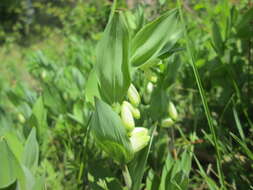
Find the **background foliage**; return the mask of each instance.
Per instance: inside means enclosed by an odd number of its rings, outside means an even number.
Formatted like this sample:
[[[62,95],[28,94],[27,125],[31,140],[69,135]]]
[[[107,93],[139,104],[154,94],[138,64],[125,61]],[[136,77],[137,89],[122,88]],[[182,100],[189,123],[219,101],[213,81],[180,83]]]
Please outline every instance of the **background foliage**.
[[[70,0],[46,1],[1,1],[0,6],[0,57],[1,61],[0,70],[0,189],[7,189],[5,184],[14,185],[17,178],[21,182],[21,189],[86,189],[127,189],[124,166],[118,165],[95,144],[89,128],[93,107],[87,99],[87,89],[90,84],[89,77],[96,61],[96,45],[108,21],[112,3],[106,0],[74,1]],[[160,62],[156,61],[150,62],[131,77],[141,96],[141,118],[136,125],[141,125],[153,130],[152,145],[143,150],[135,159],[141,162],[146,158],[140,157],[149,151],[146,165],[129,165],[129,173],[133,179],[138,179],[142,189],[152,190],[175,189],[221,189],[220,178],[216,167],[217,157],[215,151],[214,135],[210,131],[191,63],[191,57],[199,73],[217,137],[218,148],[221,154],[221,164],[224,177],[225,189],[252,189],[253,179],[252,125],[253,101],[252,97],[253,83],[252,57],[253,9],[250,1],[224,1],[182,1],[182,8],[187,36],[182,35],[172,49],[162,51],[161,57],[171,55]],[[128,8],[126,3],[122,1],[119,7],[127,15],[129,27],[133,29],[130,35],[134,35],[141,26],[160,15],[165,11],[178,7],[177,2],[168,0],[159,0]],[[166,106],[169,101],[173,101],[179,114],[179,120],[170,128],[161,128],[161,120],[167,115]],[[151,94],[147,93],[147,85],[151,81],[155,89]],[[192,56],[187,52],[186,45],[190,45]],[[4,177],[3,172],[9,172],[9,178]],[[144,177],[140,179],[141,171],[145,172]],[[8,166],[14,166],[15,173]],[[158,79],[153,81],[152,76]]]

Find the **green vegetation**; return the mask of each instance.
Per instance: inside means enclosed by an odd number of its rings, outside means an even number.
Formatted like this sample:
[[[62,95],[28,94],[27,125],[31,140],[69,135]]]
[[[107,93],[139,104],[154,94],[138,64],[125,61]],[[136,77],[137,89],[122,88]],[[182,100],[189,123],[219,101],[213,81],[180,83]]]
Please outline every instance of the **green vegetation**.
[[[0,31],[0,60],[0,190],[39,190],[46,189],[63,190],[180,190],[195,189],[230,190],[253,189],[253,153],[252,149],[253,73],[252,63],[253,39],[253,8],[249,1],[199,1],[167,0],[151,1],[151,5],[146,3],[135,4],[130,9],[125,1],[116,1],[97,0],[84,2],[71,0],[55,2],[47,1],[43,2],[35,1],[27,7],[26,1],[18,1],[0,2],[2,21]],[[31,9],[36,11],[31,14],[33,20],[26,20],[31,12],[23,13]]]

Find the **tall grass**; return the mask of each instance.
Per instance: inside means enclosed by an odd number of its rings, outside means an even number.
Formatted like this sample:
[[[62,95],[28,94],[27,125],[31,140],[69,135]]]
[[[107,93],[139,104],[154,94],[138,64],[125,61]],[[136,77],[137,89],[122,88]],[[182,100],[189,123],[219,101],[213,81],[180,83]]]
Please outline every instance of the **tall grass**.
[[[212,136],[213,139],[216,152],[217,159],[216,159],[219,178],[220,183],[222,189],[226,189],[225,184],[224,173],[223,175],[221,160],[221,155],[218,143],[217,135],[215,129],[210,111],[205,93],[205,91],[201,82],[200,76],[197,68],[195,62],[195,54],[194,49],[192,46],[191,39],[189,38],[183,13],[182,8],[182,4],[181,0],[177,0],[177,2],[180,14],[181,21],[183,25],[184,29],[184,36],[186,40],[187,55],[189,59],[189,61],[193,70],[195,78],[198,88],[201,98],[205,113]]]

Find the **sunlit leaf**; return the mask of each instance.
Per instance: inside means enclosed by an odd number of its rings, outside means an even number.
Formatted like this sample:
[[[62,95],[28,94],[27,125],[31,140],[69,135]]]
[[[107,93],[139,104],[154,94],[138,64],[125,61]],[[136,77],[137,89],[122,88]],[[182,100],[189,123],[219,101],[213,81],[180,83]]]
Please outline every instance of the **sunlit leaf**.
[[[86,96],[86,101],[92,103],[94,106],[94,97],[97,96],[95,97],[100,97],[99,93],[98,84],[98,79],[96,75],[95,69],[93,69],[90,73],[88,79],[88,80],[86,84],[85,94]]]
[[[20,188],[20,190],[26,190],[26,183],[24,174],[22,169],[17,159],[11,151],[11,150],[5,140],[0,140],[0,170],[1,168],[0,177],[0,188],[4,188],[9,186],[15,182],[17,180],[18,180],[18,184]]]
[[[97,75],[99,82],[99,88],[100,94],[103,100],[110,104],[122,101],[127,91],[130,84],[129,61],[129,35],[127,27],[124,20],[124,16],[120,12],[115,12],[111,20],[108,24],[105,30],[103,37],[98,45],[97,52],[97,62],[96,67]]]
[[[166,44],[170,44],[172,47],[179,38],[182,31],[178,21],[177,15],[177,11],[176,10],[172,10],[159,17],[159,18],[150,23],[146,25],[137,33],[132,42],[131,51],[131,57],[130,61],[132,65],[137,66],[139,66],[154,58],[159,55],[159,53]]]
[[[26,167],[30,169],[34,169],[36,168],[38,164],[39,154],[39,146],[36,137],[36,128],[33,128],[30,133],[27,140],[26,141],[24,149],[23,158],[23,162]]]

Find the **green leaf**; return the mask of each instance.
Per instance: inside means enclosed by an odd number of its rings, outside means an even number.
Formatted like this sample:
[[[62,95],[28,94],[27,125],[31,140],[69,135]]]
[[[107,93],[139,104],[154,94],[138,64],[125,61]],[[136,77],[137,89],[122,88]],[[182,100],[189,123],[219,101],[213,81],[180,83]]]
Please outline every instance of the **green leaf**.
[[[170,182],[172,176],[171,175],[172,172],[171,171],[173,168],[173,164],[174,166],[175,162],[170,153],[168,153],[167,158],[162,171],[161,182],[159,188],[159,190],[166,190],[166,187],[172,184]]]
[[[40,178],[37,178],[35,182],[35,184],[34,184],[32,189],[35,190],[44,190],[44,180],[41,176]]]
[[[163,5],[166,1],[167,0],[159,0],[160,5]]]
[[[155,128],[153,128],[152,133],[152,135],[150,139],[149,146],[148,146],[136,154],[136,155],[133,161],[129,163],[129,172],[132,180],[132,185],[131,190],[140,190],[141,184],[142,179],[144,174],[145,169],[147,160],[151,147],[155,130],[157,129]]]
[[[192,161],[192,153],[187,150],[185,150],[182,155],[181,162],[181,168],[184,172],[185,174],[189,175],[190,171],[192,166],[191,167]]]
[[[46,107],[50,108],[50,112],[51,110],[54,114],[65,113],[66,111],[66,107],[62,98],[60,94],[60,92],[54,85],[50,85],[46,84],[43,87],[44,91],[43,92],[43,101]]]
[[[20,188],[20,190],[25,190],[25,179],[24,174],[20,165],[17,159],[12,152],[5,140],[0,140],[0,166],[1,170],[0,175],[0,188],[6,188],[12,184],[17,180]]]
[[[132,29],[129,31],[133,31],[137,28],[136,23],[136,19],[134,14],[130,11],[125,11],[124,13],[125,19],[129,29]]]
[[[184,172],[180,171],[180,173],[179,171],[171,181],[171,183],[173,186],[173,188],[169,188],[167,189],[172,189],[185,190],[189,188],[187,188],[189,180],[187,179],[189,179]]]
[[[164,89],[165,89],[172,85],[175,81],[177,77],[178,72],[181,66],[181,62],[178,56],[171,56],[169,60],[168,59],[168,64],[166,66],[166,70],[165,70],[163,79],[160,81],[162,81],[162,85]]]
[[[221,55],[223,55],[224,51],[224,45],[221,34],[220,28],[218,24],[216,23],[218,22],[213,21],[212,30],[212,38],[213,40],[214,48],[217,52],[218,53]]]
[[[105,101],[109,104],[113,104],[115,102],[121,102],[126,94],[130,84],[129,59],[129,34],[122,13],[115,12],[111,20],[108,24],[105,30],[103,37],[98,45],[97,52],[97,60],[96,69],[97,75],[99,82],[99,89],[101,97]]]
[[[107,185],[109,190],[115,190],[113,189],[118,190],[123,190],[123,188],[121,187],[123,187],[119,180],[116,178],[112,178],[105,180],[107,181]]]
[[[230,132],[230,134],[237,142],[238,143],[239,143],[242,149],[247,156],[252,160],[253,160],[253,153],[248,147],[246,143],[238,138],[237,136]]]
[[[132,65],[137,66],[139,66],[156,57],[160,54],[159,53],[166,44],[170,44],[173,45],[179,38],[182,31],[181,30],[178,20],[177,16],[177,12],[176,10],[172,10],[159,17],[159,18],[147,24],[137,33],[132,42],[131,53],[131,57],[130,61]]]
[[[2,188],[6,187],[15,182],[17,178],[16,173],[15,171],[18,166],[17,160],[16,160],[14,155],[13,154],[10,150],[6,142],[2,140],[0,142],[0,166],[1,170],[0,175],[0,188]],[[3,171],[5,172],[2,172]]]
[[[155,88],[151,96],[151,101],[149,110],[150,110],[151,117],[155,120],[161,119],[163,116],[167,114],[167,110],[168,100],[166,93],[166,92],[160,85]]]
[[[200,170],[200,174],[204,179],[204,180],[207,184],[210,190],[217,190],[219,189],[216,183],[208,176],[207,175],[205,171],[196,157],[195,155],[194,158]]]
[[[0,186],[0,190],[16,190],[17,186],[17,181],[16,181],[11,184],[5,187],[3,187],[1,188]]]
[[[128,137],[125,129],[120,118],[112,109],[109,105],[100,100],[96,98],[95,101],[96,110],[93,116],[91,123],[91,131],[96,142],[101,148],[103,150],[111,157],[115,160],[121,163],[126,163],[130,161],[133,157],[133,151]]]
[[[158,175],[154,172],[151,170],[150,169],[147,177],[146,180],[146,189],[149,190],[155,190],[159,189],[160,179]]]
[[[26,167],[30,169],[35,169],[37,167],[39,158],[39,146],[36,137],[36,128],[33,128],[31,131],[29,136],[25,144],[25,146],[23,156],[23,162]]]
[[[94,106],[94,98],[95,96],[100,98],[98,86],[98,78],[97,78],[95,69],[94,69],[90,72],[86,86],[85,93],[87,102],[89,102],[93,104]]]
[[[238,19],[235,27],[237,32],[237,36],[243,38],[251,38],[252,36],[252,31],[253,33],[252,28],[250,22],[252,21],[253,17],[253,7],[251,7],[251,8],[239,17],[239,19]]]
[[[33,188],[31,187],[33,187],[35,183],[35,179],[30,170],[24,166],[22,164],[22,168],[25,178],[26,186],[26,190],[31,189]]]
[[[235,107],[233,107],[233,113],[235,120],[237,128],[239,132],[240,136],[242,140],[245,140],[245,136],[243,130],[240,120]]]
[[[21,161],[22,156],[24,148],[22,143],[15,133],[13,132],[7,132],[4,136],[5,139],[8,145],[8,146],[12,152],[15,156],[18,161]]]
[[[143,26],[145,23],[144,10],[143,5],[139,4],[136,9],[135,14],[136,22],[136,26],[137,26],[135,30],[136,32],[140,30]]]
[[[185,48],[177,48],[176,49],[175,44],[174,44],[169,43],[164,46],[164,47],[159,53],[157,57],[160,59],[164,59],[167,58],[173,54],[181,51],[185,50]],[[180,35],[181,37],[181,32]]]
[[[43,136],[44,134],[45,136],[45,132],[47,127],[47,111],[44,107],[43,101],[42,97],[39,97],[35,104],[34,104],[32,113],[34,118],[35,118],[35,121],[34,126],[36,126],[38,131],[39,137]]]
[[[75,67],[70,68],[73,70],[71,70],[72,72],[72,76],[75,82],[79,89],[80,90],[82,90],[84,85],[85,85],[85,80],[82,74],[79,69],[78,69]]]

